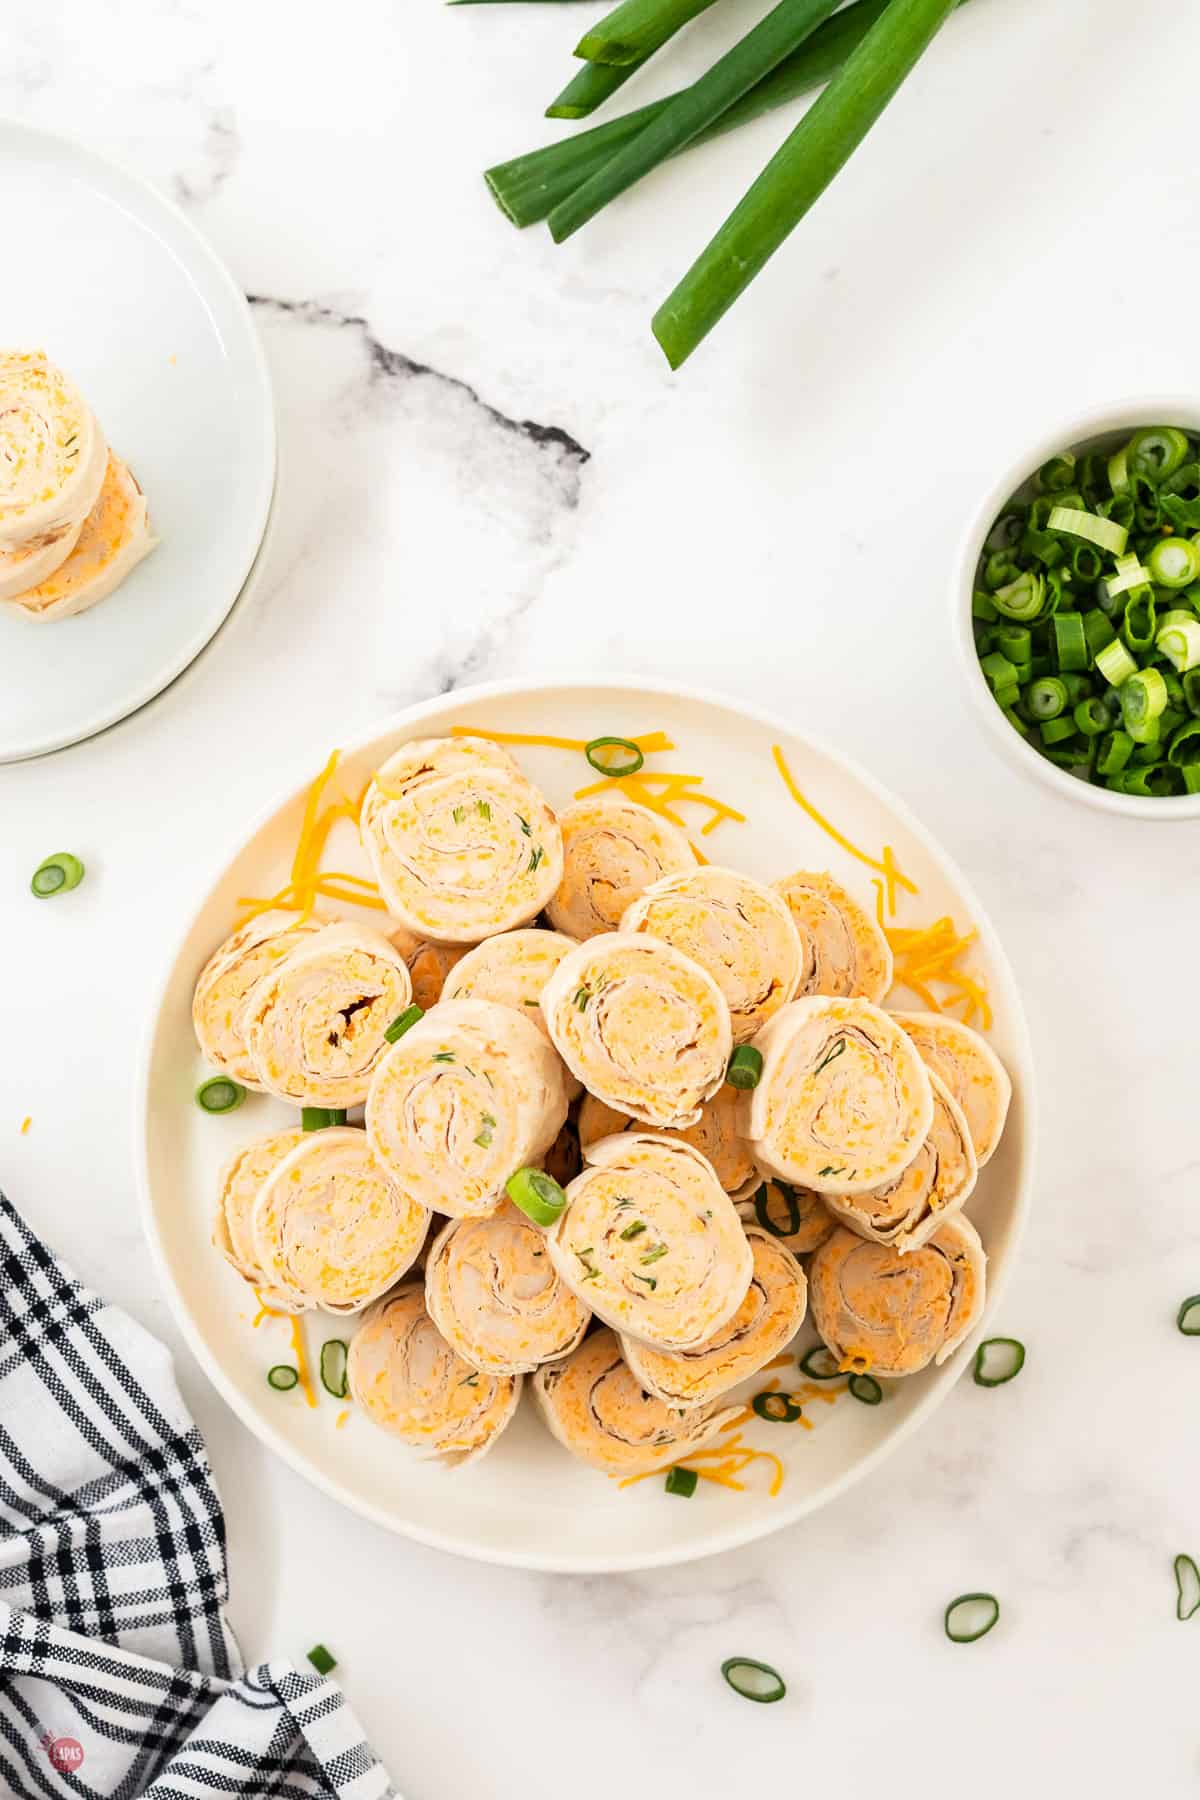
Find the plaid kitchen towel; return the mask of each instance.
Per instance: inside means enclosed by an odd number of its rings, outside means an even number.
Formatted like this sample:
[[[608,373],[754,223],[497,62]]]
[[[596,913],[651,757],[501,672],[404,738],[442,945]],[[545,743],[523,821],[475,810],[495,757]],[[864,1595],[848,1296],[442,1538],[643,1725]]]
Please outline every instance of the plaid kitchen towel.
[[[134,1322],[79,1284],[0,1197],[0,1795],[22,1800],[83,1796],[88,1800],[208,1800],[217,1795],[266,1800],[337,1796],[339,1800],[397,1800],[336,1684],[277,1661],[246,1671],[222,1610],[227,1596],[224,1518],[202,1438],[183,1406],[166,1349]]]

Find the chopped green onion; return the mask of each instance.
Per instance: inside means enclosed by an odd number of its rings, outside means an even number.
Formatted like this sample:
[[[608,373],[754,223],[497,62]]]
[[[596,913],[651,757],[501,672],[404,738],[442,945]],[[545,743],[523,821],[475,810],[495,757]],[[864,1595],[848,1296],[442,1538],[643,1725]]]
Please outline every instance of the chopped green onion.
[[[1165,615],[1158,627],[1154,646],[1165,655],[1178,673],[1183,674],[1200,665],[1200,617],[1182,610],[1175,610]]]
[[[318,1643],[307,1654],[307,1659],[321,1676],[328,1675],[337,1665],[336,1660],[324,1645]]]
[[[1057,718],[1066,708],[1069,698],[1067,687],[1061,679],[1050,677],[1033,682],[1025,692],[1025,703],[1033,720],[1040,722]]]
[[[1127,446],[1109,458],[1107,465],[1108,480],[1113,494],[1118,495],[1127,493],[1129,486]]]
[[[855,1400],[870,1406],[877,1406],[883,1399],[883,1390],[879,1382],[868,1373],[855,1373],[850,1375],[848,1383],[848,1391]]]
[[[1188,1298],[1181,1304],[1177,1316],[1177,1329],[1184,1335],[1200,1336],[1200,1294]]]
[[[1075,736],[1077,728],[1073,716],[1060,716],[1046,720],[1041,726],[1041,738],[1044,745],[1053,747]]]
[[[584,61],[572,78],[545,110],[546,118],[580,119],[589,115],[620,89],[655,52],[651,51],[636,62],[621,67]]]
[[[201,1109],[211,1114],[227,1113],[237,1109],[245,1100],[248,1089],[227,1076],[216,1076],[208,1079],[197,1088],[194,1097]]]
[[[793,1234],[799,1230],[801,1221],[801,1209],[798,1196],[788,1184],[776,1180],[774,1185],[783,1196],[788,1215],[783,1225],[776,1225],[769,1215],[770,1188],[766,1182],[762,1183],[755,1192],[753,1203],[756,1220],[763,1230],[776,1237],[782,1238]]]
[[[1125,551],[1128,535],[1127,529],[1098,514],[1060,505],[1052,509],[1048,522],[1048,529],[1053,532],[1060,532],[1079,537],[1115,555],[1120,555]]]
[[[401,1012],[388,1026],[383,1034],[387,1042],[394,1044],[412,1028],[424,1015],[423,1009],[414,1003]]]
[[[1089,661],[1095,659],[1099,652],[1115,639],[1116,634],[1108,616],[1098,607],[1091,609],[1083,614],[1082,619],[1088,651]]]
[[[636,1220],[620,1232],[619,1236],[622,1241],[631,1241],[645,1232],[647,1228],[645,1222],[641,1220]]]
[[[280,1364],[270,1368],[267,1373],[268,1386],[277,1391],[286,1392],[296,1387],[299,1381],[299,1375],[297,1370],[293,1365]]]
[[[763,1071],[763,1058],[761,1052],[751,1045],[741,1045],[733,1051],[726,1071],[726,1082],[736,1089],[746,1092],[757,1087]]]
[[[947,1606],[944,1617],[945,1635],[954,1643],[972,1643],[986,1635],[997,1623],[1000,1613],[999,1601],[992,1595],[984,1592],[960,1595]]]
[[[322,1344],[319,1359],[319,1372],[322,1385],[331,1396],[338,1399],[346,1399],[348,1392],[347,1367],[348,1344],[342,1339],[329,1339]]]
[[[1181,467],[1188,455],[1189,441],[1186,433],[1174,427],[1145,428],[1135,433],[1126,450],[1127,463],[1130,473],[1157,485]]]
[[[1032,658],[1032,634],[1026,626],[1014,625],[1000,625],[993,633],[994,648],[1017,668],[1028,665]]]
[[[1173,732],[1168,749],[1168,761],[1177,767],[1184,768],[1200,764],[1200,719],[1193,718],[1184,722]]]
[[[785,1423],[794,1423],[802,1417],[803,1409],[793,1396],[777,1391],[764,1391],[753,1396],[751,1400],[751,1408],[759,1418],[772,1422]]]
[[[1135,553],[1116,557],[1116,573],[1106,578],[1105,589],[1109,597],[1115,599],[1119,594],[1144,589],[1150,584],[1149,572]]]
[[[1146,657],[1153,647],[1156,631],[1156,602],[1152,591],[1144,595],[1130,595],[1125,607],[1121,635],[1128,650],[1136,657]]]
[[[544,1227],[552,1226],[562,1214],[567,1202],[566,1194],[557,1181],[545,1171],[529,1166],[515,1172],[506,1183],[506,1191],[511,1199],[534,1223]]]
[[[1090,660],[1088,642],[1083,616],[1076,613],[1057,613],[1051,623],[1056,658],[1060,671],[1082,672],[1088,668]]]
[[[1102,701],[1094,696],[1079,701],[1073,709],[1073,717],[1076,728],[1084,735],[1090,737],[1098,737],[1108,730],[1109,722],[1109,714]]]
[[[799,1360],[798,1366],[801,1372],[812,1380],[821,1381],[839,1379],[844,1372],[831,1351],[821,1343],[811,1347]]]
[[[1136,736],[1135,728],[1142,726],[1159,717],[1167,703],[1166,687],[1162,676],[1156,668],[1135,670],[1121,686],[1122,712],[1125,729]]]
[[[618,778],[636,773],[641,769],[644,763],[644,755],[638,745],[630,740],[618,737],[601,737],[592,740],[585,746],[585,756],[590,765],[603,775]],[[626,752],[624,759],[613,760],[602,756],[603,751],[613,749]]]
[[[1192,1557],[1186,1554],[1178,1554],[1173,1561],[1177,1587],[1177,1599],[1176,1618],[1181,1621],[1189,1620],[1200,1608],[1200,1571]]]
[[[767,1704],[781,1700],[786,1694],[786,1685],[779,1672],[769,1665],[749,1658],[736,1657],[725,1660],[721,1666],[721,1673],[727,1683],[739,1696],[758,1703]]]
[[[1123,643],[1119,639],[1115,639],[1095,656],[1095,667],[1113,687],[1118,687],[1137,671],[1137,664]]]
[[[699,1483],[696,1470],[677,1466],[667,1472],[665,1483],[665,1491],[669,1494],[689,1498],[693,1496]]]
[[[1173,536],[1162,539],[1151,548],[1147,557],[1147,567],[1153,581],[1159,585],[1171,589],[1188,588],[1200,575],[1200,551],[1189,539]]]
[[[1073,454],[1067,452],[1053,457],[1046,462],[1038,472],[1038,484],[1043,491],[1052,492],[1062,491],[1070,486],[1074,478],[1076,460]]]
[[[623,0],[616,7],[588,30],[576,45],[575,56],[591,62],[621,66],[637,63],[712,4],[714,0]]]
[[[1123,730],[1114,730],[1101,743],[1097,761],[1097,772],[1103,776],[1115,776],[1123,770],[1130,760],[1134,749],[1133,739]]]
[[[977,1349],[974,1361],[974,1382],[982,1387],[994,1387],[1005,1384],[1020,1374],[1026,1359],[1025,1346],[1018,1340],[1007,1338],[996,1338],[982,1341]]]
[[[1044,577],[1032,571],[1024,571],[1017,579],[997,590],[991,597],[998,610],[1007,617],[1019,621],[1027,621],[1037,618],[1042,612],[1045,600],[1046,584]]]
[[[63,852],[46,858],[35,870],[30,883],[32,893],[39,898],[50,897],[77,887],[83,879],[85,871],[82,861],[70,853]]]
[[[345,1109],[314,1107],[303,1107],[301,1114],[302,1129],[307,1132],[345,1125],[347,1116]]]
[[[1018,668],[997,650],[982,658],[980,665],[994,692],[1001,692],[1018,685]]]

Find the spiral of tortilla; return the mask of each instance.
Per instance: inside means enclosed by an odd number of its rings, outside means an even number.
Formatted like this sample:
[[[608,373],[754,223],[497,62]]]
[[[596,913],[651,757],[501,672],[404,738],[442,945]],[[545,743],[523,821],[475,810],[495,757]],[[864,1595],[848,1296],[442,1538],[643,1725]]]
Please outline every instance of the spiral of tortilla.
[[[593,796],[570,804],[558,815],[565,855],[561,882],[545,908],[553,927],[580,942],[603,932],[617,931],[626,908],[652,883],[668,874],[695,868],[695,858],[683,833],[667,820],[617,794]]]
[[[543,988],[568,953],[576,947],[575,941],[555,931],[527,928],[494,935],[467,952],[447,976],[442,994],[446,1000],[471,997],[513,1007],[535,1024],[548,1038],[549,1033],[540,1005]]]
[[[253,1208],[266,1181],[284,1157],[304,1141],[304,1132],[298,1127],[277,1132],[246,1145],[233,1156],[222,1171],[212,1234],[212,1243],[243,1278],[260,1291],[262,1301],[280,1311],[304,1311],[314,1303],[294,1289],[269,1288],[258,1258],[253,1236]]]
[[[374,1152],[396,1180],[431,1209],[455,1217],[485,1217],[497,1211],[509,1176],[524,1165],[536,1165],[554,1142],[568,1112],[562,1065],[540,1030],[514,1009],[478,999],[444,1000],[392,1047],[375,1072],[367,1102],[366,1127]]]
[[[429,1211],[393,1182],[371,1153],[362,1129],[334,1127],[303,1134],[303,1140],[273,1167],[258,1194],[252,1213],[252,1238],[258,1264],[270,1285],[302,1296],[311,1304],[332,1312],[357,1313],[409,1271],[423,1247],[429,1224]]]
[[[145,496],[128,467],[110,453],[100,494],[64,558],[40,579],[8,600],[13,609],[34,620],[47,621],[78,615],[112,594],[139,562],[157,545],[150,527]]]
[[[422,1286],[412,1283],[383,1298],[364,1318],[350,1345],[346,1372],[350,1394],[369,1420],[427,1458],[437,1458],[454,1468],[484,1456],[516,1414],[522,1383],[521,1377],[491,1376],[472,1367],[447,1344],[428,1315]]]
[[[1003,1132],[1012,1095],[1012,1085],[1008,1073],[987,1041],[971,1028],[952,1017],[931,1013],[894,1013],[931,1071],[941,1078],[966,1118],[978,1166],[984,1166],[994,1153]]]
[[[837,1228],[838,1222],[829,1209],[824,1195],[774,1179],[765,1178],[736,1202],[739,1215],[748,1229],[756,1227],[770,1236],[796,1257],[811,1255]]]
[[[797,988],[797,996],[823,995],[864,998],[879,1005],[891,986],[893,977],[893,954],[881,927],[835,879],[826,872],[798,871],[773,884],[786,903],[802,942],[807,946],[807,968]]]
[[[0,551],[0,601],[14,601],[28,590],[36,587],[62,565],[75,547],[83,527],[81,520],[77,525],[63,527],[37,536],[19,549],[10,551]]]
[[[483,739],[460,738],[418,740],[405,745],[379,768],[364,795],[360,818],[362,841],[388,909],[407,928],[424,939],[470,944],[532,921],[554,893],[562,874],[562,839],[558,824],[545,799],[502,748]]]
[[[747,1043],[795,995],[805,969],[806,954],[787,905],[778,893],[739,872],[712,865],[670,875],[656,882],[629,907],[621,922],[621,931],[643,932],[669,943],[706,969],[720,987],[730,1009],[734,1044]]]
[[[737,1409],[679,1411],[645,1391],[623,1360],[617,1336],[606,1328],[591,1334],[567,1360],[541,1367],[533,1377],[533,1394],[545,1423],[558,1442],[576,1458],[609,1475],[623,1477],[654,1473],[712,1441],[737,1413]]]
[[[622,1353],[633,1375],[650,1393],[667,1404],[687,1411],[712,1403],[743,1380],[757,1373],[789,1344],[803,1322],[807,1307],[807,1282],[793,1253],[759,1230],[747,1230],[754,1265],[748,1292],[733,1317],[708,1340],[690,1351],[662,1352],[625,1335],[620,1338]]]
[[[105,476],[107,449],[99,424],[73,385],[41,352],[0,351],[0,467],[5,471],[0,496],[0,552],[12,552],[80,526],[95,504]]]
[[[259,1084],[267,1091],[294,1104],[346,1109],[365,1100],[373,1072],[389,1046],[384,1033],[411,1001],[411,983],[404,960],[386,938],[369,928],[339,921],[301,940],[286,958],[260,980],[247,997],[240,1025]]]
[[[986,1295],[986,1257],[977,1231],[959,1214],[944,1221],[923,1246],[904,1254],[840,1227],[816,1253],[809,1267],[809,1290],[813,1321],[826,1346],[845,1368],[866,1370],[883,1379],[897,1378],[917,1372],[932,1362],[943,1363],[970,1333],[982,1313]]]
[[[932,1123],[933,1099],[928,1073],[915,1048],[894,1018],[865,1000],[813,997],[795,1001],[780,1011],[755,1041],[764,1058],[760,1081],[743,1101],[743,1129],[761,1169],[787,1182],[826,1194],[861,1194],[892,1181],[914,1159]]]
[[[643,934],[613,933],[593,937],[565,956],[543,991],[542,1006],[553,1044],[574,1076],[597,1098],[651,1126],[681,1128],[697,1122],[703,1105],[722,1085],[733,1041],[727,1003],[711,976],[682,952]]]
[[[741,1221],[706,1160],[685,1144],[649,1133],[628,1133],[602,1140],[590,1148],[585,1167],[567,1191],[568,1205],[545,1239],[558,1275],[586,1306],[619,1331],[663,1350],[691,1349],[712,1337],[736,1312],[745,1297],[752,1275],[752,1256]]]
[[[248,1051],[242,1027],[245,1002],[252,988],[291,953],[302,940],[320,930],[325,921],[294,910],[273,909],[263,912],[233,933],[210,957],[197,981],[192,1004],[193,1027],[201,1050],[211,1064],[249,1088],[264,1091]]]
[[[933,1091],[933,1116],[930,1129],[912,1162],[895,1179],[880,1188],[854,1196],[827,1195],[828,1206],[842,1222],[864,1238],[894,1247],[904,1255],[928,1240],[942,1220],[960,1209],[976,1186],[977,1164],[966,1117],[934,1070],[928,1070]]]
[[[413,1002],[427,1012],[440,1001],[446,979],[458,962],[467,952],[468,946],[445,945],[420,938],[401,925],[387,931],[386,936],[404,959],[410,975]]]
[[[505,1204],[493,1217],[450,1221],[434,1239],[427,1259],[425,1277],[426,1306],[431,1318],[450,1347],[477,1369],[496,1376],[530,1373],[543,1363],[560,1359],[576,1348],[587,1330],[591,1314],[559,1278],[547,1251],[543,1232],[512,1204]]]
[[[757,1170],[747,1143],[740,1135],[740,1112],[738,1091],[724,1084],[702,1107],[699,1120],[680,1131],[663,1130],[662,1135],[679,1139],[701,1153],[711,1165],[725,1191],[733,1197],[740,1197],[750,1184],[757,1181]],[[636,1122],[628,1114],[617,1111],[590,1094],[585,1095],[579,1110],[578,1127],[580,1146],[585,1150],[600,1138],[634,1128]]]

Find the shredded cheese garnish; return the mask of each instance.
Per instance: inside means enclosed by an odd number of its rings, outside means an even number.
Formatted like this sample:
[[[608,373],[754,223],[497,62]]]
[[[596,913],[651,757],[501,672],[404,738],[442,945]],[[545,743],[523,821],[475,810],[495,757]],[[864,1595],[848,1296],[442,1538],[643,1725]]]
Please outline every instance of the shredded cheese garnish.
[[[31,1116],[26,1116],[21,1124],[20,1131],[20,1135],[26,1135],[31,1127],[32,1121]]]
[[[310,915],[319,897],[384,912],[388,911],[374,881],[345,871],[321,869],[321,862],[332,827],[342,818],[357,824],[361,807],[361,795],[353,800],[342,794],[322,809],[321,802],[337,770],[340,752],[335,750],[309,789],[288,885],[270,897],[242,897],[237,904],[244,909],[242,923],[269,909],[284,908]]]
[[[892,949],[894,960],[894,986],[906,988],[918,998],[928,1011],[940,1013],[959,1005],[963,1022],[970,1025],[978,1022],[982,1030],[990,1030],[993,1020],[986,981],[960,967],[961,960],[978,942],[977,930],[960,935],[948,914],[927,927],[913,929],[888,927],[883,918],[884,900],[882,882],[873,882],[876,892],[876,915]],[[951,990],[939,997],[932,983]]]
[[[830,838],[855,859],[878,872],[886,884],[886,903],[889,916],[894,916],[896,911],[896,888],[902,888],[915,896],[919,891],[916,884],[901,871],[896,861],[893,847],[884,845],[881,858],[874,858],[846,838],[800,791],[788,766],[780,746],[774,745],[772,751],[774,760],[781,777],[793,800]]]
[[[450,735],[457,737],[469,736],[504,745],[565,749],[584,754],[590,741],[543,734],[534,734],[485,730],[470,726],[451,726]],[[628,739],[645,754],[675,749],[674,743],[661,730]]]
[[[349,1409],[345,1409],[339,1413],[335,1421],[335,1429],[341,1429],[345,1424],[350,1415]]]
[[[704,777],[689,774],[640,770],[634,774],[606,777],[575,792],[574,798],[578,800],[619,789],[632,801],[665,818],[680,828],[686,828],[686,821],[676,809],[683,804],[695,804],[708,810],[711,816],[701,827],[701,835],[707,835],[724,821],[745,822],[746,815],[701,790]],[[693,851],[703,860],[693,843]]]
[[[265,1318],[280,1319],[289,1325],[298,1378],[309,1407],[315,1409],[318,1403],[310,1375],[304,1338],[299,1318],[295,1315],[282,1313],[270,1307],[260,1294],[256,1292],[259,1303],[259,1310],[251,1323],[256,1329]]]

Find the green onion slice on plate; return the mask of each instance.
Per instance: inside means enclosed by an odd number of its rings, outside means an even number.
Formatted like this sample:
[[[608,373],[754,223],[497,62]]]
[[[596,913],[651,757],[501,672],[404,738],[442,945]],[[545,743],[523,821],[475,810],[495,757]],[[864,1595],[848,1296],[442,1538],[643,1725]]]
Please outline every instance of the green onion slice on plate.
[[[55,854],[45,859],[34,872],[30,884],[32,893],[39,898],[50,897],[77,887],[84,877],[85,870],[82,861],[69,852]]]
[[[855,1373],[849,1377],[848,1390],[854,1399],[866,1405],[875,1406],[881,1403],[883,1396],[883,1390],[879,1382],[868,1373]]]
[[[307,1654],[307,1659],[320,1675],[328,1675],[337,1665],[336,1660],[323,1644],[316,1644]]]
[[[226,1076],[215,1076],[204,1081],[195,1091],[195,1100],[202,1110],[212,1114],[228,1113],[238,1108],[246,1098],[247,1090],[241,1084]]]
[[[689,1498],[695,1493],[698,1483],[698,1477],[695,1470],[676,1466],[667,1472],[665,1483],[665,1491],[669,1494]]]
[[[322,1385],[331,1396],[338,1399],[345,1399],[348,1393],[347,1370],[348,1345],[343,1339],[325,1340],[321,1348],[319,1360],[319,1372]]]
[[[291,1390],[297,1386],[299,1379],[298,1371],[292,1365],[280,1364],[272,1367],[268,1370],[267,1377],[268,1386],[277,1391],[286,1392]]]
[[[985,1593],[970,1593],[957,1597],[947,1606],[944,1617],[945,1635],[954,1643],[971,1643],[986,1635],[998,1621],[1000,1613],[999,1603],[995,1596]]]
[[[843,1372],[840,1368],[837,1360],[826,1346],[819,1344],[811,1347],[799,1361],[799,1368],[802,1373],[811,1379],[818,1381],[834,1380],[840,1378]]]
[[[644,755],[638,745],[631,740],[610,736],[602,736],[592,740],[585,746],[585,755],[589,764],[602,775],[616,778],[637,773],[644,765]]]
[[[729,1085],[741,1091],[748,1091],[756,1088],[762,1075],[763,1061],[762,1053],[750,1045],[743,1045],[734,1050],[727,1069],[726,1080]]]
[[[409,1006],[391,1022],[382,1034],[389,1043],[395,1043],[424,1016],[423,1009],[414,1003]]]
[[[781,1700],[786,1694],[786,1685],[781,1675],[770,1665],[750,1658],[734,1657],[722,1662],[721,1673],[727,1683],[739,1696],[760,1704],[769,1704]]]
[[[303,1107],[301,1115],[302,1129],[307,1132],[345,1125],[347,1116],[345,1109],[338,1109],[314,1107]]]
[[[759,1418],[775,1423],[794,1423],[802,1417],[802,1407],[793,1396],[777,1391],[765,1391],[751,1397],[751,1406],[754,1412]]]
[[[1182,1553],[1175,1557],[1174,1566],[1177,1588],[1177,1603],[1176,1616],[1178,1620],[1185,1621],[1193,1616],[1200,1607],[1200,1571],[1190,1554]]]
[[[1200,1293],[1187,1298],[1180,1306],[1177,1316],[1177,1328],[1183,1334],[1200,1336]]]
[[[510,1198],[534,1223],[549,1228],[559,1219],[566,1205],[566,1194],[558,1182],[543,1170],[526,1167],[515,1172],[506,1182],[506,1190]]]
[[[977,1349],[974,1361],[974,1382],[983,1387],[996,1387],[1012,1380],[1022,1371],[1026,1356],[1025,1346],[1018,1340],[1010,1338],[993,1338],[981,1342]]]

